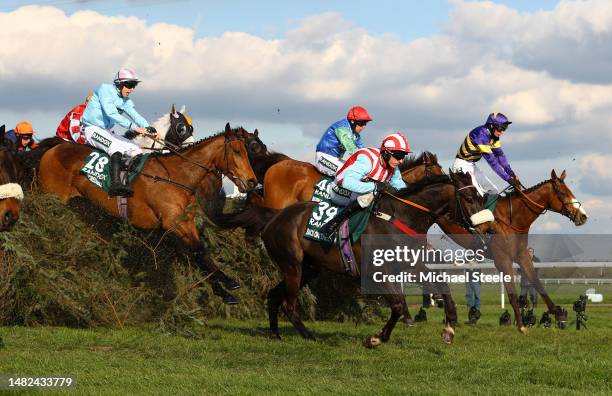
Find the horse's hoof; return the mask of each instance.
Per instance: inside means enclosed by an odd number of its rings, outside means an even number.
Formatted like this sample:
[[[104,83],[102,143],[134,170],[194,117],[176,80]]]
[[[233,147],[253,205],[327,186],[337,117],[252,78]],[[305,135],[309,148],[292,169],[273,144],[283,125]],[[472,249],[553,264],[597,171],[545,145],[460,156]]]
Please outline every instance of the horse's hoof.
[[[412,318],[408,318],[404,317],[402,320],[403,323],[408,326],[411,327],[415,326],[415,322]]]
[[[239,300],[237,298],[230,294],[225,294],[227,295],[223,296],[223,302],[228,305],[235,305],[239,304]]]
[[[527,334],[528,332],[528,331],[527,327],[523,326],[522,326],[518,329],[519,331],[519,332],[523,334]]]
[[[563,330],[567,329],[567,321],[557,321],[557,327],[562,330]]]
[[[238,282],[228,277],[226,277],[222,282],[226,289],[229,290],[235,290],[240,288],[241,286]]]
[[[279,334],[277,333],[272,333],[272,331],[269,335],[269,339],[277,341],[281,341],[281,338]]]
[[[451,345],[453,342],[455,333],[453,328],[449,326],[448,326],[443,329],[443,330],[441,334],[443,342],[448,345]]]
[[[365,339],[364,344],[365,347],[371,349],[381,345],[382,342],[379,336],[370,336]]]

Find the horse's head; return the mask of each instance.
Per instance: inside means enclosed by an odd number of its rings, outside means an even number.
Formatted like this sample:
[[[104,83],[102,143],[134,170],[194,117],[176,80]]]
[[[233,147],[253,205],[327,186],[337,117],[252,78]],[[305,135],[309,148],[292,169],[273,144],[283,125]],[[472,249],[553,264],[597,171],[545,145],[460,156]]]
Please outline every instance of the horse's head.
[[[168,116],[169,118],[169,125],[166,131],[164,138],[166,141],[177,146],[193,143],[194,139],[193,137],[194,129],[192,121],[185,113],[185,105],[180,111],[176,111],[174,103]]]
[[[579,226],[585,224],[588,218],[588,216],[581,203],[577,200],[572,192],[564,181],[566,174],[565,169],[558,178],[554,169],[551,173],[552,196],[550,198],[550,209],[569,218],[575,225]]]
[[[159,134],[160,139],[174,146],[185,146],[194,142],[195,140],[193,136],[194,130],[191,119],[185,113],[185,105],[180,111],[176,111],[175,105],[173,104],[169,113],[162,116],[152,124],[156,129]],[[125,134],[126,137],[142,147],[147,151],[165,149],[164,145],[157,142],[146,136],[141,135],[133,131],[127,131]]]
[[[404,181],[409,184],[411,184],[430,181],[433,176],[445,175],[442,168],[439,164],[436,155],[430,152],[426,151],[417,157],[407,157],[400,166],[400,170]]]
[[[242,127],[233,131],[228,122],[225,127],[224,138],[224,166],[223,173],[238,187],[241,192],[247,192],[253,189],[257,186],[257,180],[249,161],[249,157],[247,150],[246,142],[248,138],[248,133]]]
[[[259,138],[259,133],[257,128],[253,133],[248,133],[245,129],[240,128],[247,137],[245,142],[249,158],[249,161],[253,164],[266,156],[268,152],[267,147]]]
[[[5,125],[0,126],[0,232],[5,231],[9,231],[15,224],[19,218],[20,210],[20,202],[23,198],[23,192],[21,186],[17,183],[20,172],[20,168],[18,164],[18,159],[13,151],[9,140],[7,144],[5,137]]]
[[[473,184],[471,176],[469,174],[461,172],[457,173],[449,172],[455,188],[455,203],[451,205],[451,209],[458,223],[467,228],[473,228],[480,233],[485,233],[490,227],[494,221],[494,217],[491,211],[484,208],[484,199],[478,192],[477,188]]]

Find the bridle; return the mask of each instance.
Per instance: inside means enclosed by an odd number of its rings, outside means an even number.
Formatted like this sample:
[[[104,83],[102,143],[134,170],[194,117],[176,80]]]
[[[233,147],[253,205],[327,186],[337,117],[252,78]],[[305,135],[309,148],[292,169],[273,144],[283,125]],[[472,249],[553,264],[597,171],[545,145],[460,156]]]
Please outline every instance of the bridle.
[[[229,179],[233,181],[242,179],[236,176],[230,168],[229,157],[227,152],[229,144],[234,141],[239,141],[243,138],[235,137],[224,137],[223,159],[225,163],[225,169],[220,169],[215,166],[212,168],[204,165],[197,161],[191,159],[182,154],[181,150],[172,144],[170,144],[164,140],[158,139],[152,136],[147,136],[151,139],[160,144],[183,160],[200,168],[205,170],[205,175],[212,172],[216,177],[221,177],[224,175]],[[141,172],[145,176],[153,179],[156,181],[161,181],[178,186],[192,193],[194,192],[194,189],[181,183],[175,181],[169,178],[162,177]]]
[[[561,205],[561,209],[559,212],[562,216],[567,217],[570,221],[575,222],[576,218],[578,214],[578,209],[573,212],[567,206],[572,206],[577,202],[580,206],[582,205],[579,201],[571,202],[567,202],[564,200],[570,196],[567,192],[561,191],[554,180],[550,179],[550,180],[545,181],[551,183],[556,198]],[[534,213],[540,215],[546,212],[549,208],[537,203],[528,197],[526,193],[521,190],[517,190],[520,198],[527,201],[528,203],[537,208],[537,210],[532,208],[528,205],[525,206]],[[564,184],[564,181],[560,180],[559,183]],[[510,198],[509,202],[512,200]]]

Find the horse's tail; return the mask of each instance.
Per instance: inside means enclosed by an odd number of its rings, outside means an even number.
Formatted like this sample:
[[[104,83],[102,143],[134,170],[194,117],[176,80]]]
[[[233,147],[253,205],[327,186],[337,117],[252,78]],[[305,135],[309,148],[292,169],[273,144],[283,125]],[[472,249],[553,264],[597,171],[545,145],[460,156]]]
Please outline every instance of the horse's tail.
[[[226,197],[223,191],[217,198],[209,202],[205,207],[205,211],[210,220],[217,226],[222,229],[228,229],[240,227],[245,229],[247,236],[252,237],[259,236],[262,232],[267,224],[278,212],[278,210],[252,205],[247,205],[244,209],[231,213],[222,213],[225,206]]]

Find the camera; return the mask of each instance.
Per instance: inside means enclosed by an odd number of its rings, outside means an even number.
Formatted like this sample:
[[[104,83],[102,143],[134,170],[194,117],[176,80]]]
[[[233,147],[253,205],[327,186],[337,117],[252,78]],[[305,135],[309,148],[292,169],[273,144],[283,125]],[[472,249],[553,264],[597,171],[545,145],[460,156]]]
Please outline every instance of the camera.
[[[574,302],[573,306],[573,310],[578,313],[583,312],[587,309],[586,308],[587,299],[586,295],[580,295],[578,299]]]
[[[586,323],[587,319],[587,315],[585,314],[587,299],[586,295],[580,295],[578,299],[573,303],[573,309],[576,313],[576,329],[579,330],[583,327],[586,329],[587,328]]]

